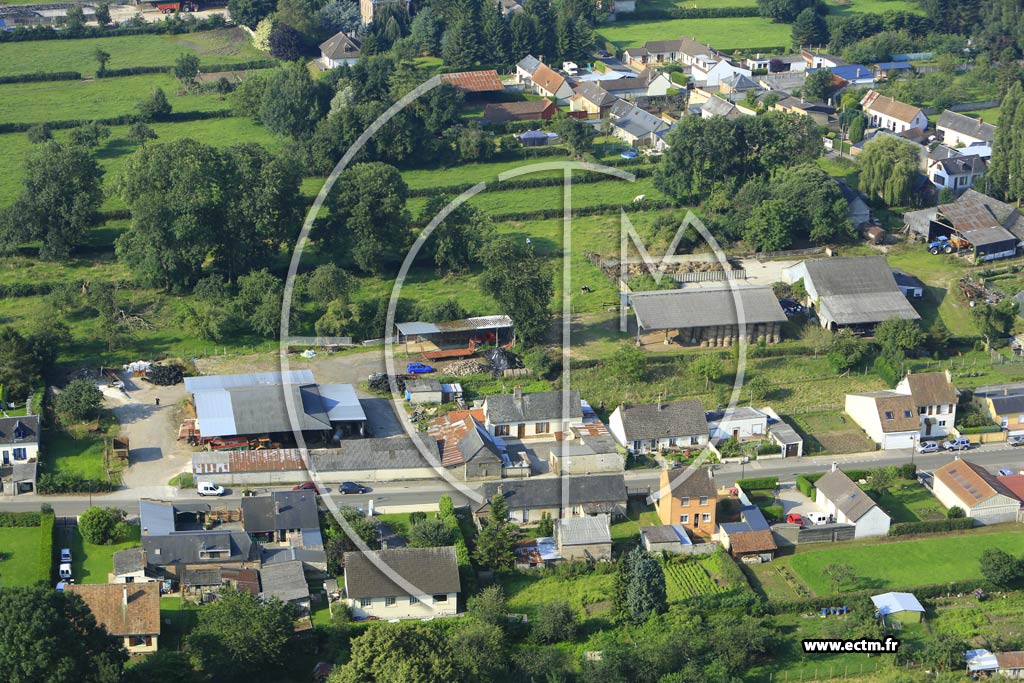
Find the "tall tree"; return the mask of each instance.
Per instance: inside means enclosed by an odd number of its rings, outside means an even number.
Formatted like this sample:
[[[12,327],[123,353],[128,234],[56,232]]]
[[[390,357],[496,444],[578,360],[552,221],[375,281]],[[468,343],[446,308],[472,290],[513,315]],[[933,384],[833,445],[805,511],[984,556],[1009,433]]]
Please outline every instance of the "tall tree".
[[[295,63],[277,68],[267,79],[260,103],[259,114],[260,121],[272,131],[281,135],[286,135],[295,139],[303,139],[312,134],[323,112],[323,101],[321,88],[312,80],[309,72],[303,64]]]
[[[270,15],[274,11],[276,4],[273,0],[228,0],[227,7],[233,21],[245,25],[251,29],[255,29],[259,22]]]
[[[95,18],[99,26],[105,26],[111,23],[111,18],[108,2],[100,2],[95,9]]]
[[[808,74],[800,91],[806,99],[821,102],[826,101],[831,95],[835,88],[832,71],[826,68],[822,68]]]
[[[480,263],[480,249],[493,232],[493,223],[488,215],[467,204],[463,203],[450,212],[443,222],[437,225],[421,254],[426,258],[432,258],[439,274],[443,275],[464,273]],[[422,214],[422,218],[426,223],[439,213],[451,198],[442,195],[429,198]]]
[[[103,627],[98,625],[92,613],[80,597],[70,592],[54,591],[51,586],[24,588],[5,586],[0,593],[0,666],[4,672],[4,680],[13,683],[117,683],[127,656],[118,639],[113,638]]]
[[[106,70],[106,66],[111,57],[110,53],[107,52],[101,48],[97,47],[94,52],[94,57],[98,65],[96,75],[98,77],[104,77]]]
[[[469,18],[465,17],[458,20],[446,30],[442,39],[442,47],[441,54],[446,66],[454,70],[467,70],[473,68],[479,58],[480,36],[478,28]]]
[[[537,52],[537,29],[532,19],[525,12],[516,11],[508,18],[510,49],[509,55],[510,61],[517,62],[530,54]]]
[[[992,190],[1005,200],[1020,203],[1024,196],[1024,130],[1021,126],[1024,122],[1024,89],[1019,82],[1010,87],[1001,104],[999,117],[994,139],[991,162],[986,178]]]
[[[515,530],[513,525],[509,518],[508,504],[503,494],[498,491],[489,501],[490,511],[476,539],[475,560],[483,567],[491,569],[499,569],[511,567],[514,560]]]
[[[431,6],[426,6],[417,12],[411,24],[410,37],[416,50],[420,52],[435,56],[440,54],[442,38],[444,31],[444,21]]]
[[[532,21],[535,40],[534,45],[535,55],[545,61],[553,61],[557,58],[556,19],[555,13],[550,0],[526,0],[523,4],[524,14]]]
[[[3,388],[3,398],[8,401],[24,401],[29,395],[43,380],[40,367],[35,360],[31,342],[12,327],[0,328],[0,384]]]
[[[220,598],[199,611],[197,625],[186,639],[186,647],[195,663],[214,680],[230,682],[251,680],[253,671],[274,671],[282,668],[289,662],[290,654],[287,644],[293,633],[295,616],[292,607],[274,598],[261,601],[249,593],[232,590],[221,591]]]
[[[505,65],[509,63],[510,34],[508,24],[501,12],[500,3],[491,0],[487,0],[483,3],[482,16],[482,35],[485,41],[486,49],[484,60],[488,63],[500,65]]]
[[[917,320],[909,320],[892,319],[881,322],[875,329],[875,342],[881,347],[882,355],[894,368],[898,369],[907,352],[913,351],[925,343],[925,335]]]
[[[802,10],[797,16],[792,26],[791,37],[793,45],[798,46],[824,45],[828,40],[828,30],[824,18],[813,8],[808,7]]]
[[[484,292],[494,297],[504,313],[510,316],[514,324],[518,340],[527,347],[543,343],[550,327],[550,305],[554,287],[550,265],[534,251],[532,246],[512,237],[503,237],[493,241],[484,248],[482,259],[486,267],[480,282]]]
[[[892,136],[882,136],[865,144],[861,157],[860,189],[871,197],[880,197],[890,206],[905,206],[910,203],[913,181],[918,173],[918,153],[915,145]]]
[[[580,157],[592,149],[594,139],[597,137],[597,129],[592,125],[575,118],[566,117],[557,119],[552,128],[558,134],[560,139],[576,157]]]
[[[381,624],[379,628],[370,629],[352,641],[349,661],[344,666],[336,667],[329,679],[329,683],[448,683],[458,679],[459,672],[454,653],[448,641],[441,630],[420,628],[414,624]]]
[[[378,162],[356,164],[344,172],[327,200],[329,215],[317,228],[317,238],[325,249],[335,254],[340,258],[351,259],[358,268],[368,273],[382,273],[388,266],[397,262],[409,239],[408,223],[409,219],[405,206],[408,189],[397,168]]]
[[[303,34],[297,29],[282,21],[276,21],[273,25],[268,40],[270,52],[273,57],[286,61],[298,61],[303,55]]]
[[[98,211],[103,199],[102,179],[103,171],[89,150],[81,146],[51,141],[30,150],[25,162],[23,188],[13,205],[0,213],[0,251],[9,251],[27,241],[39,240],[43,243],[39,254],[42,259],[64,259],[84,241],[87,231],[96,220]]]
[[[187,88],[191,88],[194,84],[199,73],[200,61],[198,56],[193,53],[183,53],[178,56],[175,63],[174,70],[175,77]]]
[[[664,571],[656,559],[638,546],[630,550],[626,559],[620,561],[625,563],[624,572],[617,580],[615,596],[617,600],[615,606],[619,618],[630,623],[641,624],[653,615],[663,613],[667,608],[667,598]]]

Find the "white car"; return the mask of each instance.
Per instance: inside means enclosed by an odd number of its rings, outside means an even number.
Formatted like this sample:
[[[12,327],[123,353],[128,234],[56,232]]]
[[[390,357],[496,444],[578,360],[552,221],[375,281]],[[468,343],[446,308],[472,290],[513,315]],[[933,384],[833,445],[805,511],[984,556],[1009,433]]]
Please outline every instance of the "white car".
[[[916,450],[920,453],[928,453],[937,452],[940,450],[939,445],[936,441],[922,441],[917,444]]]
[[[965,437],[957,437],[957,438],[945,441],[943,444],[943,448],[948,451],[956,451],[967,450],[971,447],[971,443],[969,439]]]
[[[197,491],[199,496],[223,496],[226,492],[224,488],[211,482],[201,482],[203,481],[197,483]]]
[[[67,548],[62,548],[60,551],[60,562],[70,564],[72,561],[71,549]]]

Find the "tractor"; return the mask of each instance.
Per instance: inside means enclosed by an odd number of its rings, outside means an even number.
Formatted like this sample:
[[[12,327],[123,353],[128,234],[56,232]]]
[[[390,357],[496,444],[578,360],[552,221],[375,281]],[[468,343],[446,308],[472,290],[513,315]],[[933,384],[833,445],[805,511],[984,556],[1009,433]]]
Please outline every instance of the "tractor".
[[[940,253],[949,254],[968,248],[971,244],[966,240],[954,234],[949,236],[940,236],[934,241],[930,243],[928,249],[931,254],[936,255]]]

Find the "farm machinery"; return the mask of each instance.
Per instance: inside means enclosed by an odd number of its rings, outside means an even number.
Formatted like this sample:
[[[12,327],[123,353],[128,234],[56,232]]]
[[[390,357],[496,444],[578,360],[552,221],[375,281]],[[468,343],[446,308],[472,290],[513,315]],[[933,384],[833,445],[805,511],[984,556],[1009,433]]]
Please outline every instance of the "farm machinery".
[[[949,254],[957,252],[961,250],[970,248],[970,243],[964,238],[954,235],[948,236],[940,236],[930,243],[928,249],[931,254],[936,255],[940,253]]]

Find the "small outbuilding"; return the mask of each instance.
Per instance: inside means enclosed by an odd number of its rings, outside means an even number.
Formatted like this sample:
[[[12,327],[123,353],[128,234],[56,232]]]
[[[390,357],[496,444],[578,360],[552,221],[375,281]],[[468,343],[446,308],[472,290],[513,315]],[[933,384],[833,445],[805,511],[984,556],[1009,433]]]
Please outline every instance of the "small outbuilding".
[[[650,553],[666,552],[672,554],[682,554],[686,548],[691,548],[693,544],[683,527],[669,524],[645,527],[641,528],[640,532],[642,545]]]
[[[562,558],[568,561],[587,561],[610,560],[612,543],[610,531],[610,517],[606,513],[593,516],[561,518],[556,520],[554,531],[558,550]]]
[[[438,380],[428,379],[426,380],[416,380],[407,382],[405,388],[405,399],[410,403],[414,405],[425,404],[439,404],[443,401],[442,386]]]
[[[878,615],[887,622],[896,621],[903,623],[918,623],[922,621],[925,609],[913,594],[900,592],[889,592],[871,598],[877,609]]]

